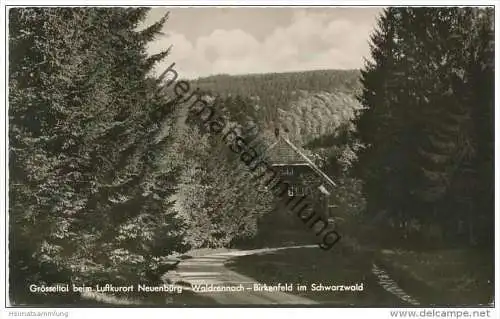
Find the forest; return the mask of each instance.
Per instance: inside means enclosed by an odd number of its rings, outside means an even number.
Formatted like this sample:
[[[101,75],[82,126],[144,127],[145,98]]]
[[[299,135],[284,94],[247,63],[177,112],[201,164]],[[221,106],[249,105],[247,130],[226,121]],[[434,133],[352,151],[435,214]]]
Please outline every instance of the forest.
[[[146,47],[168,23],[168,14],[147,28],[137,29],[148,13],[148,8],[81,8],[13,8],[9,10],[9,237],[10,299],[16,304],[34,301],[25,288],[31,283],[119,284],[158,282],[167,257],[198,248],[232,247],[254,240],[275,224],[261,221],[273,219],[276,198],[252,182],[250,173],[221,140],[207,133],[206,127],[195,121],[186,104],[177,105],[159,92],[163,83],[151,73],[157,63],[169,57],[170,49],[149,56]],[[192,87],[197,87],[213,102],[228,124],[241,128],[257,126],[263,144],[273,144],[275,128],[285,129],[293,142],[307,150],[312,159],[339,184],[335,193],[336,213],[346,221],[340,225],[343,236],[355,238],[361,245],[394,246],[417,250],[458,247],[494,248],[494,41],[493,8],[385,8],[370,38],[370,55],[361,70],[329,70],[250,75],[216,75],[189,81]]]

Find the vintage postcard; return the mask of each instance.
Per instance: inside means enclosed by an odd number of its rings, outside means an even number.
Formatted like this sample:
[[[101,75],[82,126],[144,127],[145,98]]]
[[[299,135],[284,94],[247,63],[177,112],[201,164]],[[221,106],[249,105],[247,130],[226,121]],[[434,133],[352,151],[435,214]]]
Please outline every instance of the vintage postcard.
[[[349,309],[390,308],[383,317],[493,317],[495,302],[494,108],[495,104],[495,6],[290,6],[214,5],[155,6],[5,6],[7,59],[6,112],[8,191],[6,230],[7,304],[10,316],[67,316],[65,308],[278,307],[324,307]],[[42,307],[59,309],[48,315],[28,309]]]

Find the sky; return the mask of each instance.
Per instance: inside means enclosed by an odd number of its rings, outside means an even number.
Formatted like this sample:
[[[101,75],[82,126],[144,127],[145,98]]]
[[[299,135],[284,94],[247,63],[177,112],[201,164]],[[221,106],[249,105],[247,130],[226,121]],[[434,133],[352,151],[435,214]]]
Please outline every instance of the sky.
[[[159,7],[151,10],[140,28],[150,25],[170,11],[169,18],[162,30],[163,35],[158,36],[148,47],[148,53],[153,54],[166,49],[172,45],[172,53],[157,66],[156,73],[160,73],[173,63],[175,69],[182,78],[194,78],[217,74],[237,74],[282,72],[325,69],[350,69],[363,67],[363,58],[369,56],[369,37],[373,30],[378,16],[382,9],[373,7],[361,8],[306,8],[250,7],[240,8],[194,7],[172,8]]]

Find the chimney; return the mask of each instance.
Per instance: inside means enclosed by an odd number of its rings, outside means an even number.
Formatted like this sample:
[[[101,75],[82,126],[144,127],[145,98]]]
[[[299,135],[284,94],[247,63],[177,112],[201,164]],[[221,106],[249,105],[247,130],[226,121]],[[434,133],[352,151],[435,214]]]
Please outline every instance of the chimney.
[[[284,132],[283,136],[288,139],[288,135],[289,131],[287,127],[284,127],[283,132],[284,130]]]

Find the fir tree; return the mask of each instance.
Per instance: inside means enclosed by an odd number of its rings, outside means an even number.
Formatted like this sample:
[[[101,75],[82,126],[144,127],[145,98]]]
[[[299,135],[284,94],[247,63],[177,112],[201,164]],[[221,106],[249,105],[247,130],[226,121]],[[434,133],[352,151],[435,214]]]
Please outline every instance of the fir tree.
[[[491,9],[453,8],[392,8],[384,11],[379,20],[379,28],[372,37],[372,62],[368,62],[362,73],[363,91],[360,100],[366,109],[357,123],[362,141],[368,144],[368,148],[361,155],[357,166],[365,183],[364,190],[367,196],[369,210],[376,214],[381,211],[386,212],[384,220],[399,220],[398,224],[405,226],[412,220],[416,220],[423,226],[437,227],[442,230],[430,236],[436,239],[455,238],[461,233],[468,233],[469,243],[475,243],[475,225],[491,218],[491,211],[478,216],[475,212],[479,207],[483,207],[478,198],[486,199],[476,190],[481,189],[491,196],[491,182],[480,173],[484,167],[490,167],[491,153],[485,152],[479,153],[479,149],[485,150],[492,140],[492,56],[491,46],[492,38]],[[479,73],[482,77],[482,87],[478,87]]]
[[[167,55],[166,51],[152,57],[147,56],[145,46],[159,32],[167,17],[138,33],[135,28],[148,11],[142,8],[121,9],[95,8],[24,8],[10,10],[10,106],[9,113],[10,163],[11,269],[15,269],[10,280],[26,282],[87,282],[110,279],[128,281],[144,279],[146,270],[154,266],[153,257],[182,249],[181,240],[183,229],[176,217],[170,201],[176,174],[174,170],[162,164],[162,159],[168,151],[169,138],[159,138],[163,122],[170,116],[172,107],[155,95],[156,83],[148,75],[153,65]],[[16,287],[28,287],[16,281]]]

